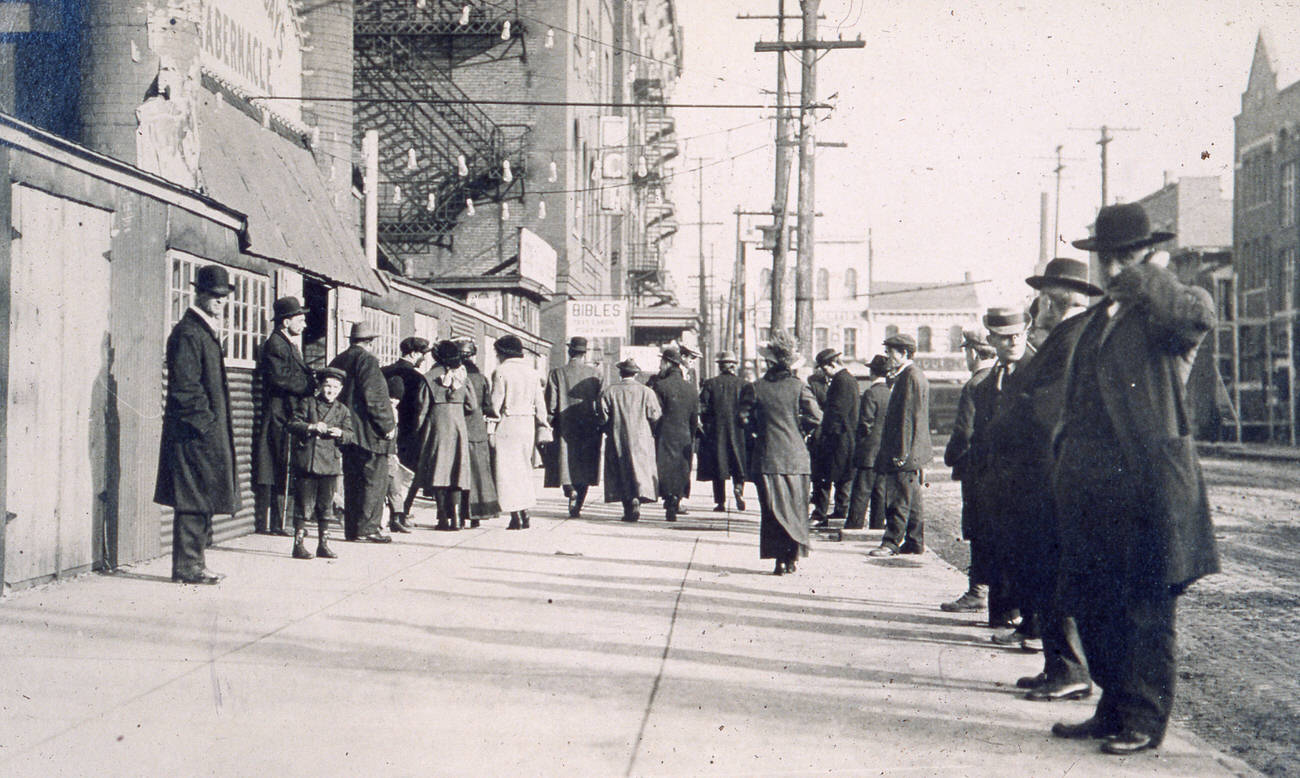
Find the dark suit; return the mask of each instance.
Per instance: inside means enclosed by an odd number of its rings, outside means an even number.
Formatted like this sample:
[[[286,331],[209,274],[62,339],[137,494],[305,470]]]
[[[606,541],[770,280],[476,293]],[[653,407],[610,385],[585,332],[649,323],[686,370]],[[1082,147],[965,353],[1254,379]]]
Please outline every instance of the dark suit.
[[[418,463],[422,441],[420,430],[429,411],[431,400],[428,387],[423,375],[415,365],[407,360],[401,359],[384,367],[382,372],[385,379],[396,377],[401,380],[403,389],[397,405],[397,434],[395,440],[396,452],[400,463],[413,471]]]
[[[1160,741],[1167,725],[1176,678],[1174,620],[1176,596],[1199,577],[1219,570],[1205,486],[1193,444],[1184,387],[1198,345],[1214,323],[1213,301],[1205,290],[1181,284],[1172,272],[1154,265],[1140,264],[1126,268],[1108,287],[1108,297],[1089,311],[1066,370],[1067,397],[1058,441],[1054,488],[1060,524],[1066,592],[1073,609],[1094,679],[1104,688],[1095,716],[1103,727],[1136,729]],[[1117,312],[1110,312],[1111,300],[1121,303]]]
[[[259,357],[257,370],[262,390],[261,418],[253,449],[253,465],[257,490],[255,494],[255,526],[258,531],[283,529],[286,491],[288,438],[286,426],[300,403],[312,394],[315,384],[312,372],[306,365],[298,347],[278,328],[264,342]]]
[[[891,392],[887,383],[882,379],[869,386],[860,397],[853,458],[854,464],[854,475],[849,508],[845,529],[862,529],[865,521],[871,529],[884,529],[884,481],[879,478],[874,466],[880,448],[885,416]]]
[[[880,448],[874,467],[885,480],[885,516],[886,526],[882,546],[920,553],[923,548],[923,510],[921,493],[924,467],[932,461],[932,445],[929,424],[929,383],[920,367],[911,362],[895,376],[885,416]]]
[[[990,375],[992,367],[984,367],[976,370],[964,385],[960,393],[952,431],[945,449],[944,463],[952,468],[952,478],[960,483],[962,502],[961,527],[962,537],[970,543],[971,562],[968,575],[971,587],[987,584],[989,564],[987,544],[976,539],[980,522],[973,478],[969,475],[971,444],[974,428],[975,408],[974,389]]]
[[[214,331],[199,314],[188,310],[170,333],[166,346],[167,387],[154,501],[174,508],[172,563],[172,575],[190,576],[199,574],[205,567],[204,553],[214,513],[231,514],[239,510],[241,502],[236,480],[234,444],[223,350]]]
[[[396,421],[388,395],[387,384],[376,357],[361,345],[354,344],[331,361],[331,366],[345,371],[347,375],[339,399],[350,408],[354,416],[355,444],[344,448],[344,531],[347,539],[379,533],[388,483],[388,455],[394,451],[394,442],[386,436],[396,428]]]
[[[699,395],[694,385],[687,382],[679,370],[673,369],[656,381],[653,388],[662,409],[662,415],[655,430],[657,464],[660,496],[675,507],[680,498],[689,495],[694,439],[698,423]]]
[[[700,414],[703,434],[700,446],[697,481],[712,481],[714,504],[725,504],[725,479],[732,478],[734,492],[739,496],[742,492],[747,466],[746,446],[744,432],[738,417],[738,400],[744,381],[736,375],[723,373],[705,381],[700,394]]]
[[[823,407],[823,418],[812,444],[813,492],[813,517],[818,520],[826,520],[830,506],[832,487],[834,490],[834,507],[832,512],[837,516],[846,516],[849,508],[849,494],[855,469],[853,459],[859,400],[856,380],[847,369],[841,369],[830,378]]]

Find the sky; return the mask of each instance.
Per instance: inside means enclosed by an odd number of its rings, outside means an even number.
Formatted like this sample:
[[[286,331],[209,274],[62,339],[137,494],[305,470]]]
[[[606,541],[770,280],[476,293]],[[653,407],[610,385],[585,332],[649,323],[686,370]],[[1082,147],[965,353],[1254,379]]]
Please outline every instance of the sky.
[[[1095,1],[1091,3],[1001,0],[870,2],[866,0],[822,0],[821,38],[863,38],[866,48],[828,51],[817,68],[820,99],[838,92],[837,107],[817,125],[818,141],[846,141],[848,148],[819,148],[817,163],[817,236],[842,240],[872,235],[876,279],[910,281],[989,279],[981,294],[990,306],[1025,296],[1023,281],[1039,258],[1040,193],[1049,193],[1048,221],[1054,221],[1056,146],[1062,146],[1060,236],[1052,255],[1086,258],[1068,242],[1085,236],[1100,203],[1099,127],[1116,128],[1109,152],[1109,201],[1134,201],[1183,176],[1220,176],[1225,197],[1232,197],[1233,117],[1239,112],[1257,35],[1267,27],[1272,53],[1284,87],[1300,76],[1300,43],[1280,46],[1300,33],[1300,3],[1256,0]],[[767,210],[773,201],[773,112],[754,109],[675,110],[681,152],[672,185],[680,228],[668,261],[681,300],[696,302],[697,234],[697,158],[706,158],[703,221],[723,224],[704,227],[705,255],[713,254],[714,296],[725,293],[734,255],[735,209]],[[678,103],[770,103],[777,54],[753,52],[754,41],[775,39],[775,22],[736,20],[736,14],[775,14],[777,0],[676,0],[683,36],[684,71],[669,98]],[[799,62],[786,54],[790,89],[799,87]],[[786,13],[798,13],[798,0],[786,0]],[[798,36],[798,22],[791,22],[787,37]],[[796,203],[793,177],[789,207]]]

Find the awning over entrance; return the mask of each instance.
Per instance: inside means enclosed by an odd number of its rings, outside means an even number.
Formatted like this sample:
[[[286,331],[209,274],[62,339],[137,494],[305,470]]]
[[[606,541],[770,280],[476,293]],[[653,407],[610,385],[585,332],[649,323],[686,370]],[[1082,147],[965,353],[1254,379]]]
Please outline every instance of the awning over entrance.
[[[260,124],[215,94],[203,94],[199,111],[200,166],[205,192],[218,201],[247,215],[248,252],[309,272],[336,283],[380,295],[386,292],[381,280],[365,259],[362,249],[331,202],[330,195],[310,152]]]

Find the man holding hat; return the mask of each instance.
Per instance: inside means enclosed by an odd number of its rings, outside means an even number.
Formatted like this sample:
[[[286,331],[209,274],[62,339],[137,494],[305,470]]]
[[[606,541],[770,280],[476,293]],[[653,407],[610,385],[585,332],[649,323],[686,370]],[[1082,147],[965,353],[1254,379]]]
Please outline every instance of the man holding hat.
[[[736,374],[738,361],[734,352],[724,350],[717,354],[718,375],[705,381],[700,392],[700,414],[702,434],[697,473],[697,482],[711,481],[715,511],[726,511],[725,481],[730,477],[737,510],[746,510],[743,493],[747,462],[745,439],[737,411],[740,391],[744,383]]]
[[[844,529],[862,529],[865,521],[871,529],[883,529],[884,492],[882,482],[877,476],[874,466],[880,448],[886,410],[890,397],[890,388],[887,382],[888,360],[884,355],[877,354],[869,363],[870,385],[862,394],[859,405],[853,455],[854,471],[848,515]]]
[[[299,403],[315,391],[315,380],[304,360],[296,341],[305,328],[307,310],[297,298],[291,296],[278,299],[272,304],[275,328],[262,345],[257,368],[263,395],[260,425],[255,437],[252,455],[256,489],[255,498],[255,528],[257,532],[285,536],[290,534],[284,527],[284,515],[289,506],[287,502],[288,456],[289,438],[286,427]]]
[[[689,496],[689,492],[695,435],[698,427],[699,395],[693,384],[687,382],[683,374],[684,360],[676,347],[668,346],[663,349],[661,356],[663,368],[653,388],[662,410],[662,416],[655,430],[656,454],[659,482],[659,494],[663,498],[667,522],[676,521],[682,498]]]
[[[859,400],[856,380],[843,365],[840,352],[831,348],[820,350],[815,359],[816,370],[828,380],[822,420],[811,442],[811,464],[813,472],[812,519],[814,526],[827,526],[830,518],[847,518],[849,504],[849,493],[854,474],[854,436],[856,432]],[[834,510],[829,513],[832,489],[834,490]]]
[[[1094,679],[1104,690],[1093,717],[1080,724],[1057,723],[1052,732],[1059,737],[1104,739],[1104,753],[1127,754],[1157,747],[1165,734],[1176,680],[1175,613],[1177,596],[1199,578],[1219,570],[1206,489],[1191,435],[1185,385],[1197,347],[1215,324],[1214,304],[1207,291],[1181,283],[1171,271],[1144,257],[1144,250],[1175,236],[1152,230],[1140,204],[1103,206],[1096,220],[1095,237],[1074,242],[1075,247],[1098,253],[1107,295],[1086,313],[1066,368],[1064,408],[1057,437],[1054,491],[1060,524],[1064,585]]]
[[[396,378],[402,385],[396,408],[397,433],[395,437],[396,457],[401,466],[413,472],[418,466],[423,440],[422,427],[430,409],[431,399],[430,390],[424,378],[424,372],[428,366],[431,345],[427,339],[412,336],[404,339],[399,344],[400,355],[398,360],[382,369],[386,382]],[[391,531],[409,534],[411,527],[408,518],[418,489],[413,481],[407,488],[401,506],[394,509],[389,525]]]
[[[968,574],[968,590],[955,600],[941,604],[940,609],[949,612],[977,612],[985,609],[989,593],[987,545],[982,538],[978,538],[982,524],[978,516],[973,480],[968,473],[975,412],[974,389],[990,375],[998,354],[988,342],[984,333],[967,328],[963,333],[962,348],[971,377],[964,385],[960,393],[952,431],[945,450],[944,461],[952,470],[952,478],[960,483],[962,501],[961,534],[970,544],[971,559]],[[992,622],[1002,609],[995,604],[990,613]]]
[[[563,366],[552,370],[548,376],[544,393],[545,406],[554,435],[554,442],[546,447],[544,486],[549,488],[562,487],[568,502],[568,513],[571,518],[578,517],[585,501],[589,486],[599,482],[601,435],[596,419],[596,406],[602,390],[602,382],[598,370],[586,362],[588,339],[576,336],[571,338],[567,346],[569,361]]]
[[[388,484],[388,455],[393,451],[397,425],[388,394],[387,384],[377,359],[369,347],[378,334],[368,321],[353,323],[350,335],[350,347],[335,357],[330,366],[344,371],[347,376],[340,397],[353,412],[356,422],[356,442],[345,448],[343,465],[344,485],[345,539],[379,543],[391,543],[392,537],[382,533],[381,524]]]
[[[623,521],[634,522],[639,519],[640,503],[655,501],[658,491],[658,478],[653,429],[661,417],[661,408],[655,392],[635,379],[640,371],[634,359],[629,358],[617,364],[620,380],[604,389],[598,401],[597,414],[599,426],[608,438],[604,455],[605,480],[604,495],[605,502],[620,502],[623,507]]]
[[[869,556],[886,557],[902,553],[920,554],[924,550],[922,501],[923,469],[932,459],[929,410],[929,383],[920,367],[912,361],[917,345],[912,335],[899,333],[887,337],[883,343],[893,376],[893,385],[885,416],[880,449],[874,467],[884,481],[886,526],[881,546],[870,552]]]
[[[193,302],[169,334],[166,347],[167,388],[154,502],[173,508],[172,581],[191,584],[216,584],[221,578],[205,567],[205,551],[215,513],[231,514],[239,510],[241,502],[236,481],[234,444],[223,350],[219,339],[226,296],[233,290],[225,267],[208,265],[197,269]]]
[[[1044,670],[1040,674],[1019,679],[1018,686],[1028,689],[1028,700],[1054,701],[1087,697],[1093,690],[1075,622],[1065,609],[1059,590],[1060,545],[1057,514],[1051,491],[1051,472],[1054,460],[1050,438],[1065,406],[1065,368],[1082,328],[1088,298],[1102,295],[1102,290],[1088,282],[1088,265],[1082,260],[1061,257],[1050,261],[1042,274],[1025,279],[1028,285],[1038,291],[1038,312],[1033,326],[1047,333],[1033,359],[1015,375],[991,424],[992,456],[1005,471],[1007,481],[1015,490],[1015,502],[1008,507],[1015,515],[1010,557],[1012,590],[1019,596],[1023,613],[1039,621],[1044,653]]]

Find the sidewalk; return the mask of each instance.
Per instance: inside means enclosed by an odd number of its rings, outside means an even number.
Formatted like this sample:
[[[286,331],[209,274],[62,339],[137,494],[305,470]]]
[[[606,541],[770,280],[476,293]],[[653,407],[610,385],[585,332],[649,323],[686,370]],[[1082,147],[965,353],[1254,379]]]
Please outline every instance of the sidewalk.
[[[336,542],[340,560],[292,561],[289,539],[249,535],[210,551],[209,566],[229,576],[216,588],[167,583],[169,560],[160,559],[115,576],[93,576],[24,592],[0,602],[0,706],[0,774],[10,776],[119,775],[471,775],[475,776],[666,775],[1223,776],[1248,770],[1174,728],[1160,751],[1121,759],[1098,754],[1096,744],[1059,740],[1047,734],[1052,722],[1089,717],[1093,702],[1029,703],[1017,697],[1014,680],[1041,670],[1041,656],[995,648],[971,615],[944,614],[935,605],[962,590],[964,577],[933,555],[868,561],[870,541],[822,542],[792,576],[774,577],[757,556],[757,514],[714,514],[699,493],[677,524],[666,524],[657,506],[647,506],[638,525],[619,523],[615,506],[594,503],[579,520],[566,520],[558,491],[548,490],[528,532],[505,532],[503,518],[457,534],[419,530],[386,547]]]

